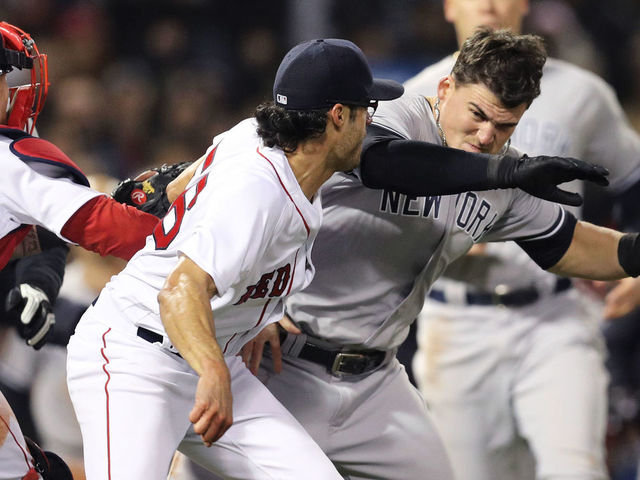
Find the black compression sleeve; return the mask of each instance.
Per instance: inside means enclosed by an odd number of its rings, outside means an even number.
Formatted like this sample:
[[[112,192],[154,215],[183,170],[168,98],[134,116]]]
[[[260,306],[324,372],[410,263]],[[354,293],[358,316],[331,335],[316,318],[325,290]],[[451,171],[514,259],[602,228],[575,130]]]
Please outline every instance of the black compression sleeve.
[[[485,190],[497,188],[496,181],[489,178],[489,167],[495,168],[495,163],[500,160],[495,155],[477,154],[424,142],[403,139],[400,135],[377,125],[370,125],[364,142],[360,168],[363,184],[369,188],[388,189],[409,195],[423,196],[453,194],[473,190]]]
[[[637,277],[640,273],[640,237],[638,233],[627,233],[619,239],[618,250],[618,260],[620,265],[627,274],[632,277]]]
[[[51,233],[38,227],[38,236],[42,250],[41,253],[20,259],[16,264],[15,275],[15,285],[26,283],[39,288],[45,292],[51,304],[54,304],[56,298],[63,280],[67,254],[69,250],[68,245]]]
[[[564,255],[571,244],[577,221],[576,217],[569,212],[565,211],[562,220],[562,224],[552,236],[530,240],[519,240],[515,242],[543,269],[546,270],[554,266]],[[553,225],[551,228],[557,228]]]

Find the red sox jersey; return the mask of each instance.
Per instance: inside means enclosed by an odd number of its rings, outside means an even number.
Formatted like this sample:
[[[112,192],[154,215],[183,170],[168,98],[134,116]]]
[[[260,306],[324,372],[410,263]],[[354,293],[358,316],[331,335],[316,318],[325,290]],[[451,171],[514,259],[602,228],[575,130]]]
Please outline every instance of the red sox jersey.
[[[505,240],[526,240],[533,243],[556,236],[573,223],[572,217],[558,205],[535,198],[518,189],[467,192],[458,195],[419,197],[409,196],[386,190],[366,189],[355,172],[351,174],[336,173],[322,188],[324,218],[312,256],[317,272],[309,288],[287,300],[287,312],[309,333],[344,344],[363,345],[370,348],[389,349],[398,346],[406,337],[409,326],[421,310],[426,293],[431,285],[450,263],[467,252],[474,243]],[[381,103],[374,119],[375,124],[402,138],[442,144],[430,107],[424,96],[406,94],[397,100]]]
[[[97,310],[116,307],[132,323],[166,336],[160,316],[157,295],[181,255],[186,255],[213,278],[218,291],[211,300],[217,339],[225,355],[235,355],[243,345],[267,325],[280,319],[283,312],[283,297],[303,289],[315,274],[310,258],[310,251],[322,218],[319,194],[310,203],[303,193],[282,150],[264,147],[257,133],[255,120],[249,119],[215,138],[203,163],[180,196],[147,240],[146,246],[134,256],[125,269],[106,286],[95,306]]]

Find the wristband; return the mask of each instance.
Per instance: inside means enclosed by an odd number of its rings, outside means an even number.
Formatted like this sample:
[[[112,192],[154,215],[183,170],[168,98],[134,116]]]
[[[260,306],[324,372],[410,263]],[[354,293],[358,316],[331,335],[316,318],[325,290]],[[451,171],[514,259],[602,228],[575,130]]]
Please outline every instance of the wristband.
[[[622,236],[618,245],[618,260],[620,265],[627,274],[632,277],[637,277],[640,273],[640,239],[638,233],[628,233]]]

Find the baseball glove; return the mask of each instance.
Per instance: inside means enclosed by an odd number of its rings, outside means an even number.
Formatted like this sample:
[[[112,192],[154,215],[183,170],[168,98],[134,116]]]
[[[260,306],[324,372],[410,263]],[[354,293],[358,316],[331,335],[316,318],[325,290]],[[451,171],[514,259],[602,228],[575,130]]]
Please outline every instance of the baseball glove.
[[[170,206],[166,193],[166,186],[181,174],[184,170],[190,166],[193,162],[183,162],[172,165],[163,165],[159,168],[155,168],[144,172],[132,179],[128,178],[120,182],[116,187],[112,193],[112,197],[118,202],[130,205],[138,209],[156,216],[160,218],[164,216],[168,210]]]

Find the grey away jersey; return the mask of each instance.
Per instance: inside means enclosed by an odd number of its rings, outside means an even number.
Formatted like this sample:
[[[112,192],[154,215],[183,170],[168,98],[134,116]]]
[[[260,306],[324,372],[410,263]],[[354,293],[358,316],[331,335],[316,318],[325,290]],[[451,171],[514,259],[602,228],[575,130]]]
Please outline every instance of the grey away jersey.
[[[541,94],[524,114],[512,138],[512,145],[530,155],[553,155],[568,156],[603,165],[610,170],[610,188],[619,193],[640,180],[640,137],[629,124],[611,87],[600,78],[592,73],[563,61],[549,58],[544,66],[541,84]],[[498,244],[489,246],[485,256],[464,257],[447,271],[446,276],[467,282],[481,290],[491,290],[501,283],[517,288],[535,285],[542,291],[550,290],[555,282],[556,277],[536,266],[516,244]],[[428,67],[404,84],[407,91],[429,96],[435,95],[439,80],[449,74],[455,62],[455,57],[451,55]],[[573,191],[582,191],[582,185],[578,182],[573,182],[564,188]]]
[[[355,344],[384,349],[396,347],[406,338],[409,326],[421,310],[427,290],[449,263],[464,254],[476,242],[526,238],[535,240],[552,236],[565,227],[568,215],[560,206],[533,197],[517,189],[468,193],[446,196],[412,197],[389,191],[369,189],[363,186],[356,173],[337,173],[322,187],[323,207],[323,222],[312,252],[312,258],[317,274],[309,287],[287,300],[287,312],[309,333],[345,344]],[[429,104],[424,96],[406,94],[398,100],[381,103],[374,123],[409,139],[441,144]]]

